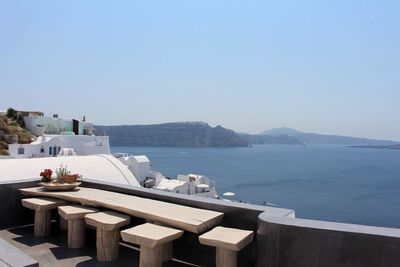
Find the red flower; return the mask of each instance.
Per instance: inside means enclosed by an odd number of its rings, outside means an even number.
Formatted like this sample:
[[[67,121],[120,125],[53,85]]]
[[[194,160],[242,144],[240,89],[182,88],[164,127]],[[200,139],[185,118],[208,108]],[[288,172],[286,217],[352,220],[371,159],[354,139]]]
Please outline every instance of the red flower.
[[[40,173],[40,177],[41,176],[45,178],[50,178],[52,174],[53,173],[51,169],[46,169]]]

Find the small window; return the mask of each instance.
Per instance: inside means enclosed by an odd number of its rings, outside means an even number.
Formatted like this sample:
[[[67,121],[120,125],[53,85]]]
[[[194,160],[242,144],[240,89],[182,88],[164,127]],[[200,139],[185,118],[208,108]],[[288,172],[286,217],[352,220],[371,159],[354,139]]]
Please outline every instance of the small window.
[[[40,153],[44,153],[45,151],[43,147],[41,147],[40,152]]]
[[[18,150],[18,154],[20,155],[24,154],[24,148],[23,147],[19,147]]]
[[[52,147],[49,147],[49,155],[52,155]]]
[[[179,190],[178,190],[175,192],[179,194]]]

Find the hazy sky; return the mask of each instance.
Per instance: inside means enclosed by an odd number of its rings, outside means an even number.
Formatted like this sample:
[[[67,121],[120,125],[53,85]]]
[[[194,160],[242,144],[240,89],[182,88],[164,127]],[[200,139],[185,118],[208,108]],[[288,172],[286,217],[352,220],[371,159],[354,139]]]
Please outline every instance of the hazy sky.
[[[147,124],[177,121],[205,121],[214,126],[219,125],[243,132],[257,133],[270,128],[284,126],[315,132],[400,140],[400,0],[288,1],[185,1],[29,1],[1,0],[0,5],[0,110],[11,106],[18,109],[43,111],[48,114],[57,113],[67,118],[84,116],[95,124]]]

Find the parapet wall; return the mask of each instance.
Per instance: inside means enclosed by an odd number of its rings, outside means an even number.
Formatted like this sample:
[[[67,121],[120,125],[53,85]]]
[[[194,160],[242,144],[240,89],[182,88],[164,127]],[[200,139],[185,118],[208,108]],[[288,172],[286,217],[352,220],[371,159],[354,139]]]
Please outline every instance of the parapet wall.
[[[400,229],[367,226],[290,218],[284,218],[270,217],[262,213],[259,217],[259,222],[257,234],[257,266],[270,267],[284,267],[288,266],[305,267],[319,266],[330,267],[375,267],[380,266],[391,267],[400,266]]]

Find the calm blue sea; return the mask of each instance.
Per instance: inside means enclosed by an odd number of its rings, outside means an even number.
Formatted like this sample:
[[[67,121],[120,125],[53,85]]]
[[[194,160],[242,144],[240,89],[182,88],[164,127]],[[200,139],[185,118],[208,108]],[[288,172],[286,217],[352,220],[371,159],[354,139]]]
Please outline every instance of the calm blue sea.
[[[258,204],[271,203],[281,207],[290,208],[296,210],[296,217],[380,226],[400,228],[400,150],[392,150],[351,148],[340,146],[315,145],[311,146],[258,145],[253,147],[237,148],[184,148],[138,147],[112,147],[112,152],[125,152],[136,155],[143,154],[150,158],[153,169],[161,172],[170,177],[175,178],[177,174],[197,173],[206,175],[215,180],[218,193],[230,191],[236,193],[235,200]]]

